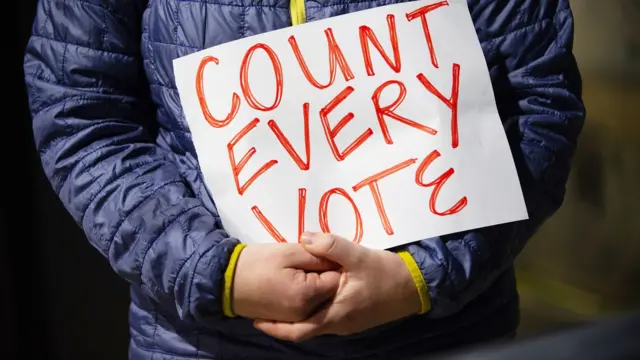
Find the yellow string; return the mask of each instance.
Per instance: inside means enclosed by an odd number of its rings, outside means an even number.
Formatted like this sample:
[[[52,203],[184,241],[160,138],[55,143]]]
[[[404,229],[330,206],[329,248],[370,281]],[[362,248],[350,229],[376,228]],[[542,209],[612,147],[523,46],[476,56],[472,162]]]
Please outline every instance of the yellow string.
[[[292,25],[297,25],[302,24],[306,22],[305,0],[290,0],[290,14],[291,12]]]

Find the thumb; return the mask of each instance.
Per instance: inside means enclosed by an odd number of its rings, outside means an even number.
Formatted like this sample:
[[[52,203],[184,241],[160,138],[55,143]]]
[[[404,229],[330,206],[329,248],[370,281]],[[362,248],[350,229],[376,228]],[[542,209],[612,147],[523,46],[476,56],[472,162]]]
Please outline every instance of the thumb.
[[[357,263],[362,255],[364,248],[339,236],[323,233],[303,233],[301,237],[301,241],[307,251],[313,255],[327,259],[347,268]]]

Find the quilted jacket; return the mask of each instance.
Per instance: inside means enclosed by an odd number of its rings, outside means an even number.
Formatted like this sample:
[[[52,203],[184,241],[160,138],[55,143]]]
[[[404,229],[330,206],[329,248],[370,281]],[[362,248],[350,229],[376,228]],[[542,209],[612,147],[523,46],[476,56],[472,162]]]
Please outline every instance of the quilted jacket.
[[[299,344],[278,341],[254,330],[249,320],[223,317],[221,306],[222,277],[232,249],[240,241],[227,235],[204,183],[174,82],[172,60],[200,49],[292,25],[289,0],[40,0],[24,62],[35,140],[45,173],[64,206],[82,228],[91,245],[107,258],[114,271],[131,284],[130,327],[130,359],[365,359],[412,356],[496,337],[514,331],[518,323],[518,310],[512,262],[530,237],[561,205],[572,158],[585,115],[581,94],[581,77],[572,53],[573,19],[568,0],[467,0],[489,69],[498,107],[518,170],[528,210],[529,220],[427,239],[406,246],[423,273],[433,308],[426,314],[388,324],[349,337],[324,336]],[[313,21],[403,0],[306,0],[306,21]]]

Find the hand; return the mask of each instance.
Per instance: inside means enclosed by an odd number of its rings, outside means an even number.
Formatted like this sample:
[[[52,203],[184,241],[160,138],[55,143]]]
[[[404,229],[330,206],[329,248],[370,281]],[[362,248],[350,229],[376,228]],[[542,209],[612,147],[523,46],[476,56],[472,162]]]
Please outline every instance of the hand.
[[[295,243],[278,243],[249,245],[240,253],[236,267],[232,290],[232,310],[239,316],[284,321],[299,321],[308,317],[322,304],[334,296],[338,288],[340,276],[337,264],[315,256],[305,250],[302,245]]]
[[[309,254],[328,259],[343,266],[338,290],[334,299],[323,308],[309,318],[302,321],[292,323],[264,320],[254,320],[254,327],[276,338],[297,342],[306,340],[318,335],[325,334],[348,335],[418,313],[421,308],[420,298],[410,273],[404,262],[397,254],[387,251],[369,249],[333,235],[327,234],[310,234],[302,239]]]

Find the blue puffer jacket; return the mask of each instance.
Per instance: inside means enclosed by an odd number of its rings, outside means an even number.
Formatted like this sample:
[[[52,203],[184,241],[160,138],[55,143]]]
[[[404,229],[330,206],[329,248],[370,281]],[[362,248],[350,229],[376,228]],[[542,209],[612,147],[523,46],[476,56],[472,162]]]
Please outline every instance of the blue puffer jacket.
[[[205,188],[173,78],[172,60],[203,48],[292,25],[289,0],[42,0],[39,4],[31,38],[26,51],[25,68],[36,143],[45,172],[60,199],[84,231],[91,244],[106,257],[116,273],[131,283],[131,359],[356,359],[388,358],[423,353],[507,334],[515,329],[519,318],[512,261],[539,226],[561,206],[572,157],[585,113],[580,97],[581,80],[572,52],[573,22],[568,0],[468,0],[469,7],[490,71],[496,99],[518,169],[529,212],[530,220],[434,238],[407,246],[421,268],[431,296],[432,308],[427,314],[392,323],[350,337],[324,336],[299,345],[278,341],[254,330],[249,320],[224,318],[221,309],[222,276],[232,248],[239,242],[225,233],[213,202]],[[311,21],[392,3],[398,0],[306,0],[307,21]]]

